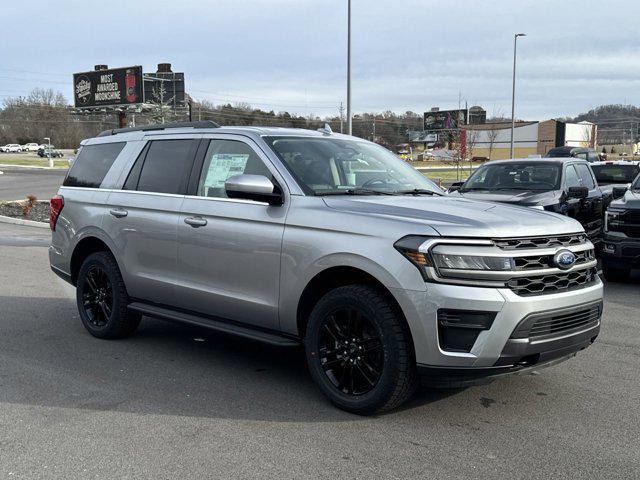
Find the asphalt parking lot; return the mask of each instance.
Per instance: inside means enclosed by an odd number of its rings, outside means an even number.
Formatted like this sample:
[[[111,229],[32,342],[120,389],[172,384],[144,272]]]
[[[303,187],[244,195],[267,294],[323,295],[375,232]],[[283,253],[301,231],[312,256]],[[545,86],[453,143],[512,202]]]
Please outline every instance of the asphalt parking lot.
[[[12,201],[26,198],[27,195],[34,195],[40,200],[47,201],[56,193],[66,174],[66,170],[62,169],[52,170],[38,169],[15,167],[2,167],[0,169],[3,173],[0,177],[0,201]]]
[[[102,478],[106,479],[145,478],[434,478],[545,478],[637,478],[640,461],[640,277],[628,284],[607,284],[602,333],[595,344],[572,360],[532,375],[507,377],[485,386],[447,392],[421,391],[404,409],[374,418],[363,418],[335,410],[311,383],[300,350],[280,350],[197,329],[145,318],[136,336],[122,341],[98,341],[85,332],[76,313],[72,289],[50,272],[47,260],[48,230],[0,224],[0,478]]]

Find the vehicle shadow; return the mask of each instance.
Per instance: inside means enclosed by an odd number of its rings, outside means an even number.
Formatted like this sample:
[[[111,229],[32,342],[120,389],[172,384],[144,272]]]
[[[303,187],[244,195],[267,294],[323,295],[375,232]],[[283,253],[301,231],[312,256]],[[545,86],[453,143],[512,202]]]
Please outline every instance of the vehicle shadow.
[[[108,411],[124,411],[137,413],[288,422],[322,422],[353,421],[361,418],[336,409],[322,395],[310,379],[302,348],[277,348],[195,327],[145,318],[135,336],[119,341],[98,340],[89,335],[81,325],[73,300],[64,298],[0,297],[0,402]],[[457,391],[427,392],[420,391],[408,404],[409,409],[455,395]]]
[[[637,297],[640,291],[640,270],[633,270],[629,278],[624,282],[614,282],[604,281],[604,293],[608,301],[628,307],[637,308]]]

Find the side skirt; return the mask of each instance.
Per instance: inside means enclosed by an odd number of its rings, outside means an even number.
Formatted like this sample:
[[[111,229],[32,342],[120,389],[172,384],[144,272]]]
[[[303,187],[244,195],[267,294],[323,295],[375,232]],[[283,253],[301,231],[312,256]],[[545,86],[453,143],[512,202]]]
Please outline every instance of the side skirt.
[[[278,332],[265,330],[254,327],[250,325],[242,324],[218,318],[210,317],[190,312],[179,311],[161,306],[149,304],[138,301],[134,301],[127,307],[131,310],[147,316],[165,320],[197,326],[233,335],[268,344],[281,347],[291,347],[301,345],[299,339],[282,334]]]

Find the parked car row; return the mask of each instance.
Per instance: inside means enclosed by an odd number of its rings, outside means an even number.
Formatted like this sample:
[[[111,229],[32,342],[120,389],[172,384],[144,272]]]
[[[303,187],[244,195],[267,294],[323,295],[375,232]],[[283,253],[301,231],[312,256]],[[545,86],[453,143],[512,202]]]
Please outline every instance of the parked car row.
[[[28,143],[23,145],[17,144],[8,144],[0,147],[0,152],[7,153],[35,152],[38,152],[46,148],[54,148],[56,147],[43,144],[32,143]]]
[[[526,159],[488,162],[476,170],[466,181],[453,184],[448,191],[452,195],[471,199],[498,202],[530,207],[569,216],[579,221],[593,244],[599,247],[598,252],[603,258],[603,272],[606,278],[615,281],[627,278],[631,269],[640,266],[640,201],[638,190],[640,186],[640,162],[617,161],[593,162],[578,156],[554,156],[540,159]]]

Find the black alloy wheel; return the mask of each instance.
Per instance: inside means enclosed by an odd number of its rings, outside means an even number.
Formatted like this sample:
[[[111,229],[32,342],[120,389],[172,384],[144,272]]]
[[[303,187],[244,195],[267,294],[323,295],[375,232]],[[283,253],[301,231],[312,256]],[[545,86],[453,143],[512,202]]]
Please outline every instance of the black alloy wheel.
[[[337,309],[326,316],[323,323],[318,340],[318,349],[321,366],[329,381],[341,392],[348,395],[360,395],[370,392],[377,384],[381,377],[384,365],[384,354],[379,334],[369,318],[358,309],[346,307]]]
[[[399,307],[389,293],[374,285],[354,284],[335,288],[324,295],[315,305],[309,317],[306,327],[304,340],[308,366],[312,377],[324,395],[335,405],[343,410],[362,415],[370,415],[390,410],[400,405],[410,397],[417,384],[415,355],[410,330]]]
[[[83,288],[82,303],[86,317],[89,323],[98,328],[106,326],[112,316],[114,300],[114,296],[113,287],[104,269],[101,266],[95,265],[89,269],[84,277]]]
[[[82,264],[77,275],[77,289],[76,297],[78,309],[82,323],[91,335],[99,338],[108,339],[124,338],[134,333],[141,320],[141,315],[128,309],[130,300],[120,271],[113,255],[109,252],[101,251],[89,255]]]

